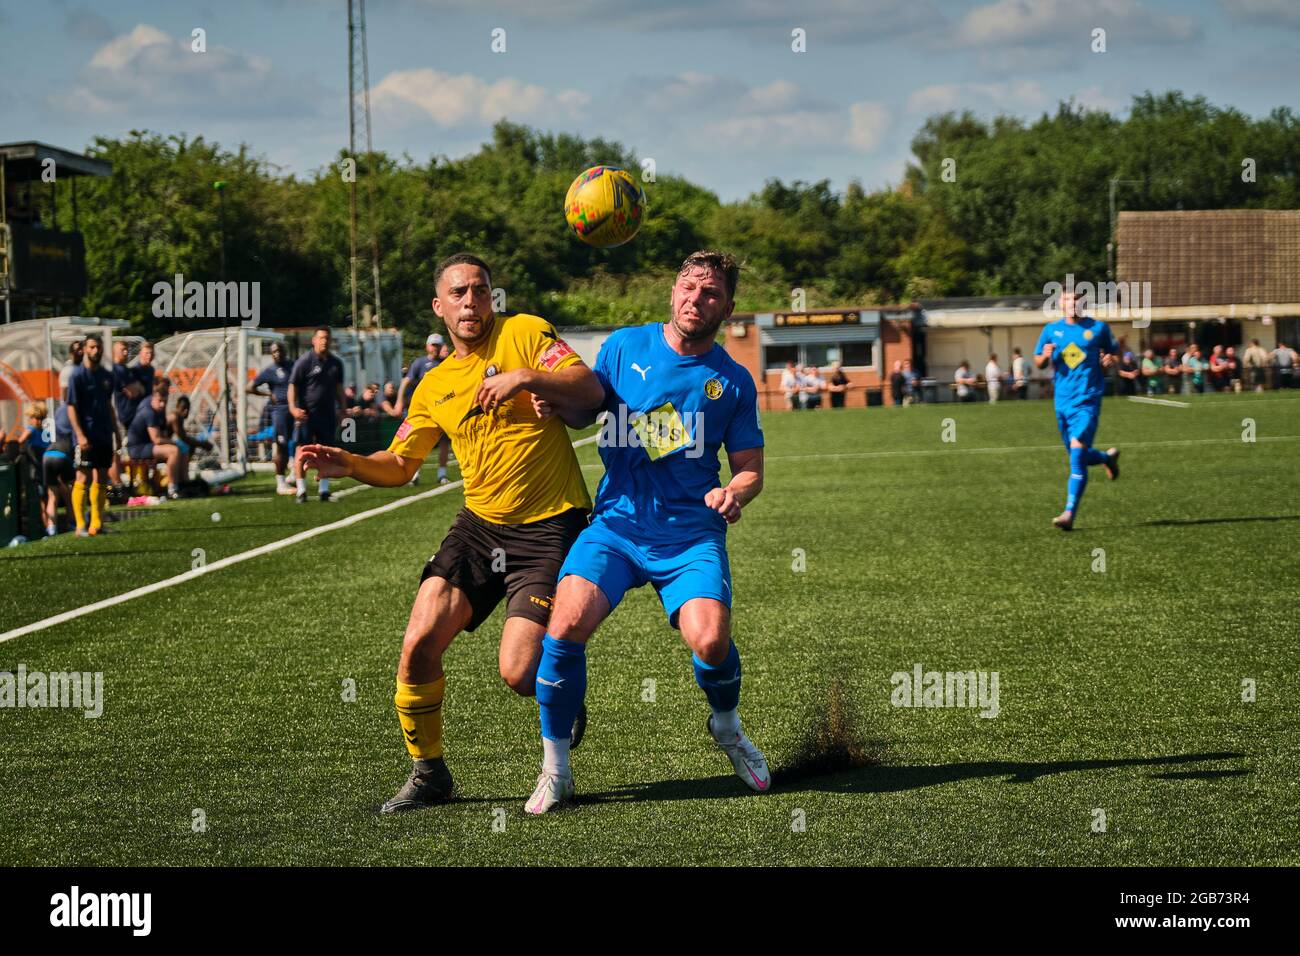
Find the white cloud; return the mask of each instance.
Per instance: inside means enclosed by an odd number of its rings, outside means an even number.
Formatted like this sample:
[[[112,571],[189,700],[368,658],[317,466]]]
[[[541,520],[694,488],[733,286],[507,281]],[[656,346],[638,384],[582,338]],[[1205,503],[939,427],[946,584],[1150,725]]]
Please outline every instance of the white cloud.
[[[872,153],[880,143],[891,124],[890,112],[882,103],[863,101],[851,104],[849,130],[847,138],[849,145],[859,152]]]
[[[141,125],[160,122],[164,118],[251,118],[318,113],[322,94],[317,84],[288,78],[274,70],[270,60],[209,43],[206,52],[194,52],[191,37],[175,38],[149,24],[138,24],[128,33],[117,36],[98,48],[71,87],[47,96],[47,105],[67,113],[128,116]]]
[[[1300,5],[1294,0],[1219,0],[1224,12],[1230,16],[1253,22],[1300,28]]]
[[[959,45],[976,47],[1024,44],[1061,46],[1077,45],[1086,50],[1093,28],[1105,28],[1110,46],[1122,42],[1184,42],[1197,37],[1198,27],[1191,17],[1153,12],[1136,0],[1098,0],[1087,4],[1072,0],[997,0],[970,11],[955,28],[954,39]]]
[[[908,114],[927,114],[952,111],[963,108],[1008,111],[1036,110],[1048,105],[1050,98],[1039,82],[1027,80],[1013,83],[990,83],[934,84],[916,90],[909,96],[906,107]]]
[[[449,128],[473,125],[489,125],[504,117],[516,120],[545,121],[572,119],[580,116],[591,100],[588,94],[573,89],[556,91],[510,78],[504,78],[491,82],[470,74],[451,75],[427,68],[392,72],[374,86],[371,93],[372,108],[396,124],[402,125],[419,120],[431,120],[440,127]]]

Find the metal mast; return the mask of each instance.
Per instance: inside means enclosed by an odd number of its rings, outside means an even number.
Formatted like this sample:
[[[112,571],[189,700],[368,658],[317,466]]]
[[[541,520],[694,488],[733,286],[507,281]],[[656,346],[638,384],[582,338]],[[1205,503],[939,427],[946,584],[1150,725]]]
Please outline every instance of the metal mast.
[[[372,164],[374,159],[370,111],[368,63],[366,36],[365,0],[348,0],[349,70],[349,155],[358,168],[349,183],[350,286],[351,296],[352,326],[358,327],[362,299],[371,305],[375,316],[379,316],[381,307],[379,253],[375,220],[375,201]],[[363,126],[366,149],[366,201],[364,230],[368,233],[372,261],[369,288],[365,288],[365,278],[359,281],[357,176],[361,174],[357,157],[357,126]]]

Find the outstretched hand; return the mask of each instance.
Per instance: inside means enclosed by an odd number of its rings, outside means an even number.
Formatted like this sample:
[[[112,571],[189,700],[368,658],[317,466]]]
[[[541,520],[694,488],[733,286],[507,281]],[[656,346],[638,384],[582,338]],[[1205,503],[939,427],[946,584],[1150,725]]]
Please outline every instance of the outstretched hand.
[[[315,469],[321,478],[335,478],[350,477],[352,469],[349,453],[340,448],[316,444],[309,444],[298,447],[295,456],[299,464],[305,469]]]

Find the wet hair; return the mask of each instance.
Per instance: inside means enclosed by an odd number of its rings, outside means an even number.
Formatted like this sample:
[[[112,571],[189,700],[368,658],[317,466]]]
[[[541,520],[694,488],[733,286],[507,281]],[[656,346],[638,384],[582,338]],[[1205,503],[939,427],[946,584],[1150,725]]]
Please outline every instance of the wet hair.
[[[714,250],[703,250],[691,253],[683,262],[678,274],[681,275],[693,268],[707,268],[722,274],[727,290],[729,300],[734,300],[740,267],[735,258],[728,253]]]

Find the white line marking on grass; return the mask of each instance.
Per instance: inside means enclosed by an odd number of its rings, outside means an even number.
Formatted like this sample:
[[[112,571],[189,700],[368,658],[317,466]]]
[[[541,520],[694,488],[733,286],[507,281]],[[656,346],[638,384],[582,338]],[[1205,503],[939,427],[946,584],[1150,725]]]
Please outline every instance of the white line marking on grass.
[[[244,561],[272,553],[318,536],[450,491],[462,486],[464,482],[458,480],[347,517],[213,562],[204,566],[106,599],[43,619],[0,634],[0,644],[101,610],[186,582]],[[599,433],[572,443],[574,448],[592,443],[600,437]],[[356,489],[346,489],[344,493],[370,486],[362,484]]]
[[[1137,403],[1158,405],[1172,407],[1184,408],[1189,407],[1190,403],[1171,400],[1137,396],[1128,396],[1128,401]]]
[[[765,461],[791,461],[817,459],[850,459],[967,454],[981,453],[997,454],[1038,451],[1061,451],[1065,447],[1060,443],[1042,446],[1017,446],[966,448],[954,448],[939,450],[921,450],[915,449],[892,451],[765,456]],[[1241,444],[1241,438],[1224,438],[1220,439],[1195,439],[1140,442],[1130,442],[1119,445],[1120,450],[1137,447],[1176,446],[1214,444]],[[1300,436],[1262,436],[1256,438],[1256,442],[1277,442],[1300,441]]]

